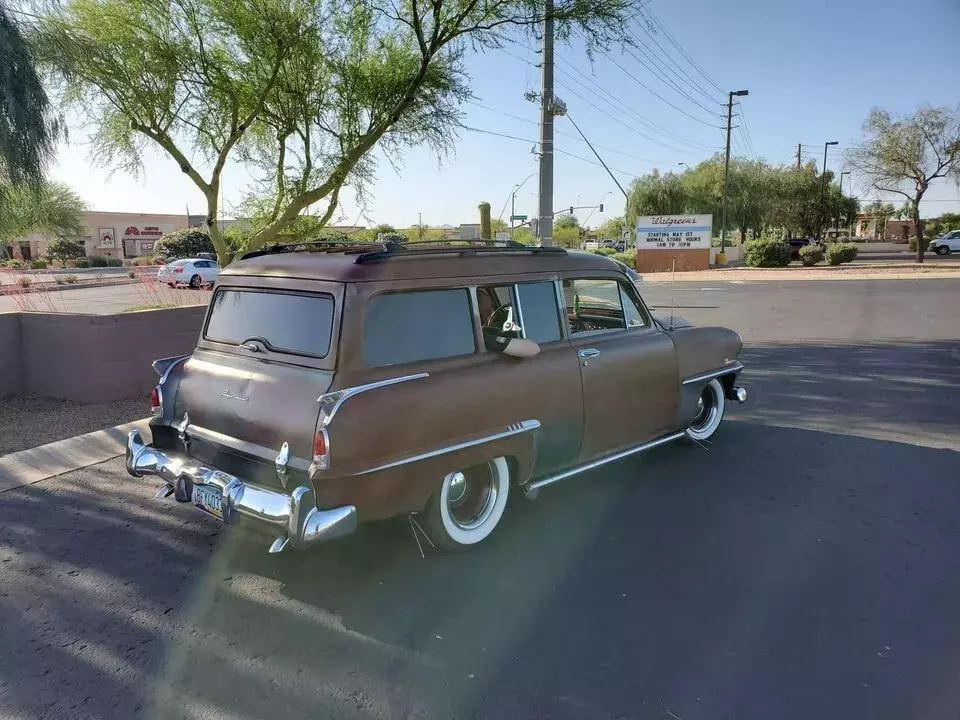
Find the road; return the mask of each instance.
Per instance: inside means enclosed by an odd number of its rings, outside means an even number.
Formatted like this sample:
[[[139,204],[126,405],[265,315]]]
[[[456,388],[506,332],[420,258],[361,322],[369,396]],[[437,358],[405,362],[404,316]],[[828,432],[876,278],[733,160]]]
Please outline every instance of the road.
[[[262,547],[182,505],[153,501],[153,483],[126,478],[119,459],[0,496],[0,718],[502,718],[673,719],[950,718],[960,716],[960,529],[960,444],[960,313],[956,313],[957,280],[677,285],[676,310],[695,322],[725,322],[744,334],[748,405],[733,410],[709,449],[677,444],[546,490],[534,504],[515,497],[503,527],[473,553],[420,557],[406,521],[384,522],[308,553],[268,556]],[[644,293],[653,304],[669,305],[670,286],[650,286]]]
[[[0,296],[0,312],[10,312],[24,309],[46,312],[59,312],[93,314],[110,314],[123,312],[133,307],[169,303],[179,305],[202,304],[209,302],[210,291],[183,288],[173,289],[154,283],[135,283],[103,287],[79,288],[14,296]]]

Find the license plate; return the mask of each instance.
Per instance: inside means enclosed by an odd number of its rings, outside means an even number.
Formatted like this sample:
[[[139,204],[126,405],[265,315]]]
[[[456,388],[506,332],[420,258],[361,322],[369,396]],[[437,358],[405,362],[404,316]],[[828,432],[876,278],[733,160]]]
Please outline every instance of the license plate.
[[[192,500],[196,507],[203,511],[216,517],[222,520],[222,494],[220,488],[214,485],[194,484]]]

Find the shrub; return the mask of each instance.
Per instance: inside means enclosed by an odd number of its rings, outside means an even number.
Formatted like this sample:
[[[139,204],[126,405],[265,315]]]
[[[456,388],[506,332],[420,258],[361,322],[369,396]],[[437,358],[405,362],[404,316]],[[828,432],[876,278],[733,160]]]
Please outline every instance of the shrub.
[[[76,259],[74,264],[76,268],[87,268],[91,267],[90,259],[83,257]]]
[[[45,260],[37,258],[31,262],[31,269],[47,269],[47,263]]]
[[[25,266],[24,262],[17,259],[11,259],[6,262],[6,267],[13,269],[23,269]]]
[[[167,264],[167,258],[162,256],[155,256],[153,259],[153,264],[159,266]]]
[[[916,236],[911,236],[908,240],[909,251],[916,252],[917,248],[917,240]],[[924,252],[929,248],[930,239],[925,237],[924,240]]]
[[[101,256],[93,256],[88,258],[91,267],[97,268],[108,267],[108,258]]]
[[[77,276],[73,275],[67,275],[62,278],[63,282],[70,284],[75,284],[78,280]]]
[[[801,247],[799,253],[801,261],[804,266],[813,266],[824,260],[824,250],[818,245],[809,245],[807,246]]]
[[[600,255],[607,256],[612,256],[616,254],[616,249],[611,247],[600,247],[594,252]]]
[[[838,244],[832,244],[827,247],[826,254],[827,263],[834,266],[850,262],[857,256],[857,246],[851,243],[840,243]]]
[[[130,265],[134,267],[146,266],[150,266],[156,264],[156,258],[152,256],[142,256],[134,258],[130,261]]]
[[[123,260],[119,258],[106,258],[106,265],[109,267],[123,267]]]
[[[625,264],[632,269],[636,269],[636,252],[626,251],[628,252],[619,252],[610,256],[612,259],[617,260]]]
[[[208,234],[196,228],[188,228],[165,234],[155,245],[155,252],[159,255],[172,259],[195,257],[202,252],[216,253],[213,244]]]
[[[136,273],[132,270],[131,269],[128,273],[128,277],[130,278],[134,278],[136,277]]]
[[[64,238],[58,238],[47,245],[47,254],[54,260],[58,261],[61,265],[61,267],[65,267],[67,261],[83,257],[85,252],[85,248],[84,243]]]
[[[751,267],[785,267],[789,264],[791,256],[791,248],[788,243],[770,238],[760,238],[746,242],[745,249],[745,263]]]

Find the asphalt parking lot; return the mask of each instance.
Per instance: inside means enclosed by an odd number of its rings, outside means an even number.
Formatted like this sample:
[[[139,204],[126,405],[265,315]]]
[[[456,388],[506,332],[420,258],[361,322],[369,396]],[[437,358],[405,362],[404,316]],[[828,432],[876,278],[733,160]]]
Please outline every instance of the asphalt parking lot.
[[[748,405],[733,409],[709,450],[680,443],[543,491],[534,504],[515,497],[504,526],[481,548],[459,556],[420,555],[405,520],[380,523],[312,552],[268,556],[262,547],[182,505],[153,501],[154,484],[128,479],[117,460],[0,495],[0,718],[504,718],[673,719],[950,718],[960,717],[960,387],[960,280],[919,280],[650,284],[643,293],[650,304],[700,323],[724,323],[742,332]]]

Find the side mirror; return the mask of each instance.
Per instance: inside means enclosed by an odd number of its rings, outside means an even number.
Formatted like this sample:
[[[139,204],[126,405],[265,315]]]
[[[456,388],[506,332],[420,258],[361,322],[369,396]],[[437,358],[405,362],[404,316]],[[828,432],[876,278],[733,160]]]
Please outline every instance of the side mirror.
[[[524,358],[536,356],[540,351],[540,346],[532,340],[521,338],[513,338],[507,344],[502,351],[503,354],[513,357]]]

